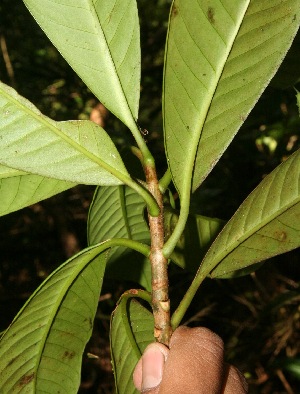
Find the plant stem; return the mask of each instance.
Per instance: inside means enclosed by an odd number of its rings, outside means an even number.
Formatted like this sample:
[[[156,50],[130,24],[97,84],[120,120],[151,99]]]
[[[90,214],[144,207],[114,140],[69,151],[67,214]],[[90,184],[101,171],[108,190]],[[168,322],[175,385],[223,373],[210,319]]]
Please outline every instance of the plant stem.
[[[179,305],[175,311],[172,316],[171,323],[173,331],[174,330],[178,327],[180,323],[192,301],[200,285],[205,278],[207,274],[205,273],[198,274],[199,270],[198,271],[194,279],[189,288],[182,299]]]
[[[154,336],[158,342],[162,343],[168,346],[172,331],[170,320],[170,302],[168,292],[168,284],[167,261],[162,252],[164,244],[163,208],[162,194],[159,189],[159,185],[156,172],[155,167],[152,163],[145,163],[144,167],[148,188],[160,208],[160,214],[155,218],[148,213],[151,238],[151,244],[150,259],[152,271],[152,304],[154,319]]]
[[[121,296],[118,302],[116,303],[118,304],[124,299],[128,300],[132,298],[137,298],[141,299],[145,301],[150,305],[151,305],[151,293],[150,293],[147,291],[139,289],[130,289],[132,290],[125,291]]]
[[[148,192],[149,191],[145,188],[140,183],[136,182],[130,178],[129,177],[130,181],[124,182],[125,183],[138,193],[144,200],[146,202],[148,211],[154,216],[158,216],[160,211],[159,207],[156,202]]]
[[[170,169],[168,168],[163,176],[160,180],[159,183],[159,187],[162,194],[164,194],[172,180]]]
[[[103,242],[104,249],[103,250],[113,247],[118,246],[123,246],[127,248],[129,248],[138,252],[142,254],[146,257],[149,258],[150,254],[149,246],[140,242],[131,239],[123,238],[113,238],[107,240]]]
[[[136,122],[133,122],[130,128],[131,133],[132,133],[135,140],[137,144],[140,151],[141,151],[144,162],[148,161],[152,161],[150,162],[154,163],[154,159],[150,151],[149,150],[147,145],[141,133],[140,128]]]
[[[183,232],[188,218],[189,213],[190,197],[190,196],[191,195],[187,194],[182,197],[180,214],[175,228],[169,239],[168,239],[163,248],[163,253],[166,258],[169,258],[175,248],[177,243]]]

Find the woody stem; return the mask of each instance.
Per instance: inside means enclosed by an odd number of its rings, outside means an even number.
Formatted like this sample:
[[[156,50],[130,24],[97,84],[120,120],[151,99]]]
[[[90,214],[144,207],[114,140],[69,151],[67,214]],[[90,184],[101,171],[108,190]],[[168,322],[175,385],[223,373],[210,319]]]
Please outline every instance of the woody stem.
[[[158,342],[162,343],[168,346],[172,332],[170,320],[170,302],[168,292],[168,283],[167,260],[162,253],[162,249],[164,245],[163,207],[163,202],[162,195],[159,189],[159,185],[156,172],[155,167],[151,165],[144,165],[145,172],[148,188],[154,197],[160,209],[160,213],[156,218],[148,214],[151,238],[151,245],[150,260],[152,272],[152,304],[155,328],[154,329],[154,335]]]

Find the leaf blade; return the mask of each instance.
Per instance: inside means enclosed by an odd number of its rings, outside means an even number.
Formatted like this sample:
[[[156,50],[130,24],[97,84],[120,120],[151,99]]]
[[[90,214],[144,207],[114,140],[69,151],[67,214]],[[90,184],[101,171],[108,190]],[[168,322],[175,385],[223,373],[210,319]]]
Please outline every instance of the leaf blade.
[[[214,166],[228,145],[278,66],[289,46],[299,26],[300,4],[295,0],[288,1],[288,7],[280,1],[271,2],[255,0],[231,1],[215,1],[199,3],[195,0],[174,0],[170,15],[164,81],[163,109],[164,113],[165,143],[170,168],[175,185],[181,197],[188,194],[199,186]],[[264,61],[266,52],[271,53],[273,49],[275,54],[269,63],[256,70],[253,59]],[[273,22],[272,29],[268,25],[268,17],[275,18],[284,13],[284,18]],[[271,36],[280,30],[282,34],[280,38]],[[256,48],[257,40],[262,40],[264,45]],[[260,18],[259,10],[264,14],[264,18]],[[246,38],[247,29],[252,33]],[[243,58],[243,50],[248,55]],[[249,59],[251,67],[247,70]],[[257,30],[261,33],[258,39]],[[257,21],[253,16],[256,12]],[[243,82],[244,70],[246,74]],[[192,177],[192,186],[189,182]],[[235,84],[238,88],[233,90]]]
[[[153,315],[138,302],[134,299],[128,300],[123,298],[115,310],[112,315],[110,337],[113,368],[115,377],[116,386],[119,394],[136,394],[139,392],[134,388],[132,376],[135,366],[147,345],[154,341],[153,331],[154,327]],[[130,307],[125,308],[128,301]]]
[[[134,240],[149,245],[150,241],[149,229],[144,219],[145,202],[136,192],[127,186],[117,186],[115,187],[101,187],[96,190],[89,212],[88,223],[88,243],[91,245],[113,238],[125,238]],[[117,279],[124,279],[137,282],[144,286],[147,290],[151,289],[151,267],[148,259],[139,254],[121,246],[113,248],[109,256],[106,273],[109,277]]]
[[[137,118],[139,101],[140,79],[140,57],[139,34],[139,24],[136,1],[128,0],[124,1],[114,0],[85,0],[58,2],[44,0],[37,2],[33,0],[23,0],[25,4],[38,23],[71,66],[103,104],[130,128],[134,125]]]
[[[205,275],[211,272],[211,277],[219,277],[269,258],[296,248],[300,246],[299,236],[300,198],[300,151],[297,151],[265,178],[260,184],[247,198],[221,232],[206,255],[199,270],[200,275]]]
[[[128,178],[128,173],[113,142],[103,129],[90,121],[78,121],[56,122],[42,115],[36,107],[11,88],[0,82],[0,147],[1,151],[0,164],[27,172],[57,179],[86,184],[102,184],[111,185],[123,183],[119,178]]]
[[[76,183],[61,181],[55,179],[47,178],[37,175],[27,174],[23,172],[0,165],[0,198],[1,202],[0,211],[0,216],[13,212],[53,196],[77,185]]]
[[[93,320],[97,309],[99,294],[102,285],[106,256],[103,245],[98,245],[81,252],[69,260],[51,274],[27,302],[2,337],[0,349],[1,358],[0,365],[1,376],[0,389],[4,392],[44,392],[55,393],[58,389],[70,393],[77,392],[80,382],[80,372],[81,360],[84,348],[91,334]],[[57,376],[62,376],[58,381]]]
[[[297,0],[282,2],[277,0],[273,2],[261,2],[257,0],[252,0],[250,4],[231,52],[229,56],[209,111],[199,144],[195,164],[196,170],[193,181],[193,192],[200,185],[217,162],[236,134],[260,96],[279,67],[291,45],[300,25],[300,6]],[[220,108],[222,108],[222,115],[223,122],[220,122]],[[233,67],[237,69],[232,76]],[[244,55],[243,62],[238,60]],[[235,88],[228,90],[229,85]],[[221,130],[215,134],[214,130]],[[241,68],[244,62],[245,67]]]

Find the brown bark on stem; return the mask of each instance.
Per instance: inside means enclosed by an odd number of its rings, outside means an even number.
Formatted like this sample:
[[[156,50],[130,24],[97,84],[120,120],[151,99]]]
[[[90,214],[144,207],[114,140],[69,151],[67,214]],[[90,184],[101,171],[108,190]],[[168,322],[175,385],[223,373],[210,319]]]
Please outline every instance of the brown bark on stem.
[[[150,260],[152,272],[152,304],[155,328],[154,329],[154,335],[157,341],[168,346],[172,331],[170,320],[170,302],[168,292],[168,284],[167,259],[163,256],[162,249],[164,245],[163,207],[162,195],[160,191],[155,168],[149,166],[145,166],[145,171],[148,188],[149,190],[155,198],[160,208],[160,215],[157,217],[148,216],[151,236],[151,247]]]

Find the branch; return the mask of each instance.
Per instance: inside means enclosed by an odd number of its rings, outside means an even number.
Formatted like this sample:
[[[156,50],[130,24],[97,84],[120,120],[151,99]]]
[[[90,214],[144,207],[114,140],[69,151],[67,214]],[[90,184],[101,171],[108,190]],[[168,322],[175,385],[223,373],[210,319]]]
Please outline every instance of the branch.
[[[153,165],[149,164],[144,166],[148,188],[160,208],[160,214],[155,218],[148,213],[151,238],[151,243],[150,260],[152,271],[152,303],[154,319],[154,335],[158,342],[162,343],[168,346],[172,331],[170,320],[170,302],[168,292],[168,275],[167,270],[168,262],[162,252],[164,244],[163,208],[162,195],[160,191],[155,168]]]

